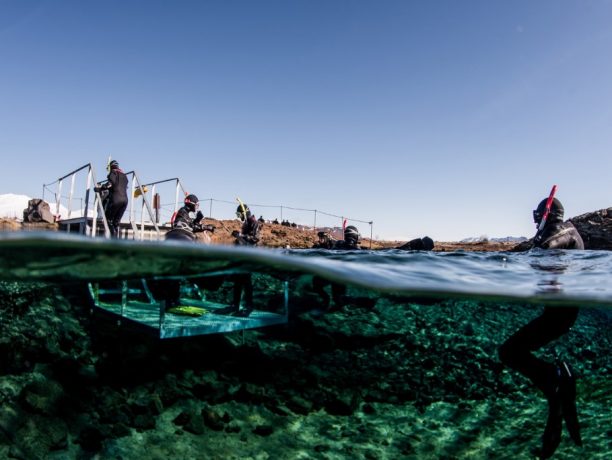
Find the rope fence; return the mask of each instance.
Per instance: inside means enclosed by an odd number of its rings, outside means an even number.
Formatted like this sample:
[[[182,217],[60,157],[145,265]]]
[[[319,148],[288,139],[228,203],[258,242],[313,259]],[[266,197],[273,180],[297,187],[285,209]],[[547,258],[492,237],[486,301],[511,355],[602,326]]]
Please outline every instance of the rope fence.
[[[331,232],[335,238],[343,239],[342,230],[345,225],[354,225],[359,228],[359,224],[369,225],[370,241],[373,237],[373,221],[353,218],[348,216],[335,214],[315,209],[301,208],[282,205],[275,205],[252,203],[245,203],[256,217],[262,217],[266,222],[271,223],[275,221],[294,223],[301,229],[315,231],[319,229],[325,229]],[[220,219],[230,219],[235,218],[236,209],[238,205],[236,201],[223,200],[212,198],[200,200],[200,209],[211,218]]]

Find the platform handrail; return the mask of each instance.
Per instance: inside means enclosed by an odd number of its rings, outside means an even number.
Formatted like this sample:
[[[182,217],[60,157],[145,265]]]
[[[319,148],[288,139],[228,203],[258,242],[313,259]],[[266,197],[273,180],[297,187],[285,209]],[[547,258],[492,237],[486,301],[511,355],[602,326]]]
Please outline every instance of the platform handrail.
[[[185,197],[187,193],[180,180],[177,176],[174,178],[165,179],[141,185],[145,193],[149,193],[149,187],[150,189],[150,195],[155,198],[157,185],[169,182],[176,182],[175,193],[175,197],[173,207],[173,215],[177,212],[179,208],[180,199],[179,199],[181,191]],[[157,215],[155,221],[158,222]]]
[[[157,223],[155,220],[154,214],[151,206],[147,198],[144,184],[143,186],[135,171],[131,171],[125,174],[131,177],[131,185],[130,189],[131,191],[129,203],[130,203],[129,216],[130,223],[134,228],[135,224],[135,210],[134,206],[135,198],[134,200],[135,193],[138,189],[143,200],[141,212],[140,240],[144,240],[145,230],[145,216],[144,209],[146,209],[150,220],[154,227],[157,237],[160,238],[161,232]]]
[[[110,238],[110,231],[103,207],[100,193],[95,190],[96,181],[93,167],[91,162],[75,169],[61,177],[52,183],[43,185],[43,200],[44,198],[44,191],[51,185],[57,183],[57,188],[54,194],[56,205],[56,211],[55,218],[58,222],[62,220],[61,211],[63,182],[70,177],[70,190],[67,199],[66,209],[68,214],[65,219],[72,218],[74,194],[77,174],[82,171],[87,170],[85,196],[82,211],[85,222],[81,226],[81,232],[87,235],[95,236],[97,232],[97,223],[98,211],[101,211],[103,225],[105,230],[105,236]],[[92,223],[90,227],[88,223],[91,191],[94,191],[94,198],[92,216]]]

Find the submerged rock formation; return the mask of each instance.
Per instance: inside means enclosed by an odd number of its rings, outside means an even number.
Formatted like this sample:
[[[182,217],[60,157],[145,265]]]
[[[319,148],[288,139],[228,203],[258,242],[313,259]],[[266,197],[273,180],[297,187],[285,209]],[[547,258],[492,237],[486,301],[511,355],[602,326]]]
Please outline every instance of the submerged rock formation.
[[[99,318],[90,314],[89,305],[76,286],[55,287],[43,284],[0,283],[0,402],[0,458],[34,459],[53,458],[357,458],[499,458],[501,449],[512,458],[527,458],[540,436],[546,419],[533,417],[534,409],[545,404],[520,375],[502,368],[496,353],[502,340],[536,314],[537,306],[489,303],[472,300],[396,297],[350,289],[342,305],[327,315],[311,310],[316,301],[302,286],[292,286],[292,318],[287,326],[230,334],[158,341],[122,330],[114,321],[103,328]],[[589,422],[583,434],[585,458],[606,449],[605,427],[609,416],[609,379],[612,372],[610,319],[603,311],[584,311],[572,331],[556,342],[556,350],[573,364],[578,375],[588,377],[578,383],[580,409],[588,412]],[[574,447],[564,442],[558,451],[569,459]],[[454,433],[452,440],[441,440],[441,433]]]

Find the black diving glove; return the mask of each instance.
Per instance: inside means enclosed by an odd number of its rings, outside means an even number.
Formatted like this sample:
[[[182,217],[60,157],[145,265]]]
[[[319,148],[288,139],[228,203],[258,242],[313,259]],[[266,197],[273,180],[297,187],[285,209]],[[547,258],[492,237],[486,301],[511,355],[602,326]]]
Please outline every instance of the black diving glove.
[[[196,224],[200,222],[204,217],[203,213],[200,211],[198,211],[196,215],[195,221],[194,221]]]
[[[212,233],[214,233],[214,232],[216,228],[214,225],[208,224],[209,225],[205,225],[202,227],[204,231],[208,231]]]

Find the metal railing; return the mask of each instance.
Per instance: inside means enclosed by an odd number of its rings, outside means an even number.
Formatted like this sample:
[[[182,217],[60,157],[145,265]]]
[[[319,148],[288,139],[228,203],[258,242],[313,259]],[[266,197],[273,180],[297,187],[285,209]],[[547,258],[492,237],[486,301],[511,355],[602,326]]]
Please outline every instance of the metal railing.
[[[100,213],[106,237],[110,237],[110,229],[105,214],[100,193],[95,191],[97,183],[95,177],[93,166],[89,163],[72,171],[53,182],[48,184],[43,184],[43,201],[45,198],[45,192],[50,191],[54,196],[56,207],[55,219],[58,222],[75,218],[83,218],[79,225],[79,232],[91,236],[95,236],[97,232],[98,211]],[[85,191],[83,196],[75,197],[75,189],[77,181],[77,177],[84,174],[86,176],[85,181]],[[62,191],[64,183],[68,178],[70,181],[70,189],[67,196],[62,195]],[[74,216],[74,203],[76,199],[80,200],[81,204],[78,215]],[[66,216],[62,216],[62,206],[65,202]],[[91,213],[92,225],[88,223],[91,206]],[[55,191],[49,187],[56,185]]]
[[[159,224],[161,220],[165,219],[168,223],[174,214],[179,210],[179,204],[183,202],[183,197],[188,195],[179,178],[170,178],[141,185],[145,194],[148,198],[148,201],[154,203],[153,207],[155,214],[154,218],[155,222]],[[157,192],[162,184],[169,184],[173,187],[169,190],[175,199],[169,203],[161,203],[161,195]]]
[[[147,224],[153,226],[158,240],[162,234],[155,219],[155,215],[146,194],[146,187],[142,185],[135,171],[131,171],[125,174],[130,178],[130,188],[131,192],[129,196],[129,222],[134,232],[134,238],[138,235],[140,240],[145,240],[145,228]],[[136,222],[135,209],[136,211],[135,203],[137,198],[142,198],[142,202],[140,212],[140,230],[138,229],[138,225]],[[144,215],[148,215],[149,219],[147,222]]]
[[[107,220],[101,195],[96,189],[103,181],[99,184],[96,180],[93,166],[89,163],[72,171],[53,182],[43,185],[43,200],[47,191],[53,194],[56,206],[56,221],[71,225],[70,220],[78,221],[79,233],[94,237],[98,231],[98,220],[102,222],[105,237],[110,238],[110,228]],[[128,176],[130,195],[127,222],[132,227],[134,239],[145,239],[145,233],[147,225],[153,227],[156,238],[160,238],[161,232],[157,224],[154,213],[145,191],[147,186],[142,184],[136,172],[131,171],[125,174]],[[75,189],[80,175],[85,175],[84,194],[75,194]],[[64,184],[68,180],[70,184],[70,189],[67,195],[63,195]],[[139,197],[142,199],[141,207],[137,215],[136,205]],[[74,204],[78,200],[81,204],[80,209],[76,212]],[[62,216],[62,209],[66,209],[66,215]],[[125,222],[125,217],[121,222]]]
[[[179,178],[171,178],[143,184],[134,170],[125,174],[130,177],[130,187],[128,221],[134,233],[134,238],[145,239],[145,226],[152,226],[158,239],[161,234],[159,224],[162,217],[169,223],[181,204],[187,192]],[[100,193],[94,191],[96,182],[92,164],[87,164],[65,175],[52,183],[43,185],[43,199],[50,186],[57,184],[54,194],[56,205],[56,220],[73,218],[75,200],[81,200],[81,211],[79,217],[83,218],[84,225],[80,232],[95,237],[97,230],[96,222],[99,214],[103,223],[105,236],[110,238],[110,230],[105,214]],[[370,243],[373,238],[373,221],[354,218],[314,209],[293,207],[282,205],[272,205],[247,203],[251,211],[256,215],[266,214],[267,222],[278,221],[297,222],[300,228],[315,231],[322,229],[338,232],[334,237],[342,238],[341,231],[346,225],[367,224],[370,228]],[[208,217],[218,219],[234,219],[237,202],[212,198],[200,200],[201,209],[208,207]],[[85,194],[81,197],[75,197],[77,175],[86,170]],[[169,195],[173,195],[173,200],[163,204],[158,190],[164,184],[170,184]],[[70,179],[70,190],[67,196],[62,196],[62,189],[66,179]],[[61,204],[66,202],[67,218],[61,216]],[[87,223],[91,208],[92,224]],[[304,223],[311,220],[312,225]],[[138,205],[140,199],[142,200],[139,208]]]

